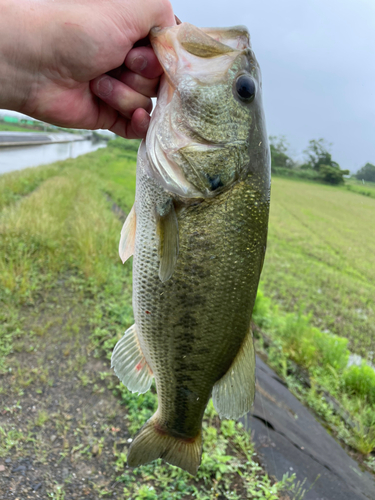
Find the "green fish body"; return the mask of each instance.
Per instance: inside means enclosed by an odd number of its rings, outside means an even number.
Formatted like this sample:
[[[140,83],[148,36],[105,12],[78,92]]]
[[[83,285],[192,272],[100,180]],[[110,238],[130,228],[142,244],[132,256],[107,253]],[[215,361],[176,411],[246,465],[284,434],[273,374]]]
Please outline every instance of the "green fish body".
[[[175,27],[153,32],[151,38],[156,53],[166,73],[146,141],[141,144],[138,156],[136,198],[133,209],[124,225],[119,253],[123,260],[133,254],[133,303],[135,322],[115,347],[111,362],[119,378],[131,391],[146,392],[155,378],[158,400],[158,410],[136,436],[129,450],[128,464],[135,467],[161,457],[195,475],[201,459],[202,445],[201,429],[204,411],[211,396],[220,417],[237,419],[250,410],[255,392],[255,359],[250,322],[266,248],[270,186],[269,152],[261,99],[260,70],[250,47],[247,31],[243,28],[200,30],[185,23]]]

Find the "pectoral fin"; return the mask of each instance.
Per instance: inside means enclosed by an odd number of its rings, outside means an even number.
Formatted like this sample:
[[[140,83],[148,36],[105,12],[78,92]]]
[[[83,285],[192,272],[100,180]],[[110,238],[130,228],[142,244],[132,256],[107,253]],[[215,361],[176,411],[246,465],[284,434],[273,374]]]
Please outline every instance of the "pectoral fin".
[[[239,351],[231,366],[227,372],[213,387],[212,397],[215,408],[219,414],[220,418],[238,419],[250,410],[254,400],[255,390],[255,355],[251,330],[249,330]]]
[[[160,208],[157,209],[157,234],[159,239],[158,252],[160,261],[159,270],[159,277],[162,282],[167,281],[173,274],[177,260],[179,248],[179,243],[178,220],[172,200],[166,207]]]
[[[132,325],[125,333],[123,337],[117,343],[112,354],[111,362],[111,366],[121,381],[130,391],[135,392],[143,393],[147,392],[151,385],[153,376],[151,371],[140,347],[137,335],[136,325]]]
[[[135,237],[136,231],[136,216],[134,204],[131,210],[126,219],[121,232],[121,236],[119,246],[119,254],[121,259],[123,263],[134,253]]]

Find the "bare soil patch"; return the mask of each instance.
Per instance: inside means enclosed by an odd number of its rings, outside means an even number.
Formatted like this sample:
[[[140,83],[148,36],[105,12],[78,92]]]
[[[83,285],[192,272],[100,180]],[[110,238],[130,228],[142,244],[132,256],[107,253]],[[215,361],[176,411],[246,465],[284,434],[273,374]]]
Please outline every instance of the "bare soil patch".
[[[96,499],[110,493],[114,497],[123,490],[123,484],[116,482],[116,461],[118,453],[126,446],[129,435],[125,424],[126,410],[107,388],[109,375],[109,363],[102,359],[95,359],[89,339],[90,329],[86,310],[82,303],[77,303],[77,297],[63,289],[51,296],[41,299],[35,306],[23,309],[22,329],[15,347],[16,351],[9,360],[11,370],[0,378],[1,395],[0,412],[0,439],[3,452],[0,458],[0,499],[50,498],[69,499],[81,498]]]

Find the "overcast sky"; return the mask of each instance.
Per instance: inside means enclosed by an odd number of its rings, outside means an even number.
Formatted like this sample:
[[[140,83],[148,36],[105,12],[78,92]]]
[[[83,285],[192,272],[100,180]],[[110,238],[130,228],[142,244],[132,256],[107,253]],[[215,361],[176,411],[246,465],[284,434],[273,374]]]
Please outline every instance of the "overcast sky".
[[[292,156],[298,157],[306,147],[310,139],[324,138],[333,144],[332,149],[333,157],[341,166],[354,172],[368,161],[375,164],[375,0],[209,0],[171,0],[176,14],[180,19],[202,27],[223,27],[241,24],[246,25],[250,32],[253,48],[262,69],[263,81],[263,97],[269,135],[285,135],[290,143]]]

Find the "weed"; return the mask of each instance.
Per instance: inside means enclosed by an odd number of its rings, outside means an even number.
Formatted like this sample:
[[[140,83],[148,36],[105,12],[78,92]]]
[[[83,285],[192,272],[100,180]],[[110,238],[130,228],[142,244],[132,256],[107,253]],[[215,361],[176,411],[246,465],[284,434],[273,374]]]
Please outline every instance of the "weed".
[[[22,432],[15,429],[5,430],[0,426],[0,456],[6,456],[10,450],[14,447],[17,451],[21,445],[21,443],[25,442],[27,438],[26,438]]]
[[[91,381],[91,379],[88,374],[84,373],[81,373],[78,375],[81,381],[83,386],[86,387]]]
[[[40,410],[37,417],[35,420],[35,425],[38,426],[42,426],[48,421],[50,417],[48,413],[44,410]]]
[[[54,500],[64,500],[65,498],[65,493],[63,489],[63,485],[56,484],[53,492],[47,493],[48,497]]]
[[[375,370],[363,362],[360,366],[352,365],[345,371],[344,376],[344,384],[347,391],[352,394],[356,394],[360,396],[366,400],[371,404],[375,406]]]
[[[302,312],[285,314],[259,291],[256,301],[253,316],[255,322],[265,328],[274,341],[268,351],[268,362],[275,367],[288,383],[290,389],[295,391],[301,397],[321,416],[334,428],[340,437],[353,447],[362,453],[367,454],[375,447],[374,435],[375,431],[375,373],[372,367],[363,362],[360,366],[354,366],[347,367],[349,357],[348,340],[330,333],[321,331],[311,325],[311,316],[302,315]],[[302,367],[308,370],[312,386],[310,392],[303,389],[290,375],[293,370],[289,370],[289,360],[292,360]],[[350,430],[331,405],[325,401],[321,387],[332,394],[338,399],[346,413],[350,414],[352,424]]]

